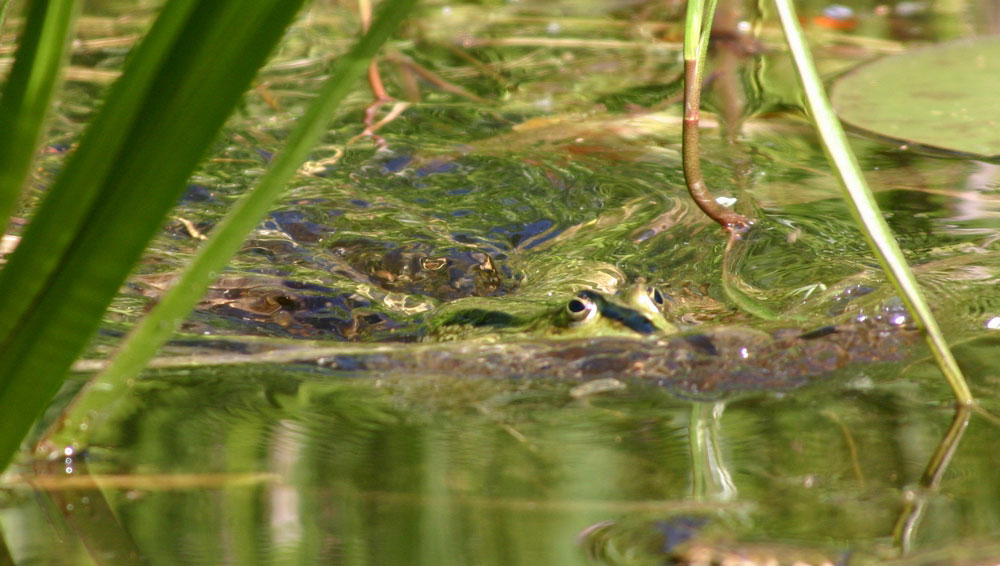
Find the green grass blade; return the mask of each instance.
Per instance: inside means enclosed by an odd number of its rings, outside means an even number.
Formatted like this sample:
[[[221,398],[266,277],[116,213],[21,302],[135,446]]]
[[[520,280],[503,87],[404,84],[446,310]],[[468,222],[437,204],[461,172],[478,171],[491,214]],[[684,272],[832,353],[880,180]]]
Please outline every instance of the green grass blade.
[[[708,46],[711,36],[711,29],[717,7],[718,0],[708,0],[708,4],[703,19],[700,37],[698,38],[697,55],[701,71],[698,78],[701,79],[706,61]]]
[[[11,0],[0,0],[0,33],[2,33],[7,22],[7,17],[9,10]]]
[[[688,61],[696,59],[699,52],[699,44],[702,31],[702,21],[704,10],[704,0],[688,0],[686,9],[683,48],[683,58]]]
[[[92,206],[99,199],[103,184],[115,164],[111,157],[118,154],[126,144],[132,125],[140,119],[143,102],[163,61],[175,44],[185,22],[196,5],[196,0],[172,0],[165,5],[154,25],[135,52],[131,54],[123,71],[124,80],[116,81],[102,104],[115,110],[101,112],[94,118],[62,172],[51,187],[17,249],[0,274],[0,345],[8,340],[22,317],[30,312],[76,235],[87,220]]]
[[[964,378],[896,241],[876,204],[875,200],[865,181],[839,121],[835,115],[811,56],[791,0],[775,0],[786,38],[803,86],[809,110],[818,130],[822,143],[846,193],[853,214],[892,283],[900,293],[907,307],[924,329],[933,354],[960,403],[969,405],[973,398]]]
[[[688,0],[686,11],[683,47],[683,58],[687,61],[695,61],[698,71],[697,75],[700,82],[703,73],[712,24],[717,5],[717,0],[708,0],[707,7],[704,0]]]
[[[145,41],[134,58],[144,60],[144,67],[128,66],[120,81],[141,83],[120,88],[139,94],[125,120],[106,132],[117,142],[109,151],[104,140],[88,133],[53,188],[0,279],[0,313],[17,312],[15,320],[2,320],[5,332],[0,335],[0,445],[0,470],[6,465],[31,424],[61,384],[66,371],[96,329],[110,301],[184,189],[186,180],[303,2],[291,0],[218,0],[199,2],[172,0],[163,10],[169,21],[154,24],[152,49],[167,48],[149,58]],[[50,253],[31,239],[58,238],[59,226],[52,224],[64,215],[75,220],[72,233],[50,261],[22,257],[28,253]],[[25,300],[24,294],[10,283],[24,277],[13,268],[49,263],[27,300],[29,309],[12,308],[10,303]],[[94,191],[81,219],[67,213],[66,208],[78,206],[77,202],[53,202],[56,196],[74,195],[77,183]],[[106,102],[94,126],[106,127],[120,109]],[[74,160],[93,159],[99,173],[96,188],[90,172]]]
[[[69,36],[77,10],[77,3],[73,0],[54,2],[36,0],[30,4],[25,25],[15,57],[15,62],[4,86],[0,107],[0,227],[5,226],[19,197],[23,184],[31,165],[48,109],[67,50]],[[0,9],[0,14],[7,12],[4,4]]]
[[[367,34],[346,54],[338,58],[334,71],[323,87],[317,99],[310,107],[291,134],[283,151],[277,155],[271,168],[253,191],[245,195],[217,226],[171,290],[163,296],[157,305],[131,333],[110,367],[90,384],[65,414],[62,422],[67,438],[53,436],[47,444],[56,445],[80,439],[79,424],[86,422],[92,428],[101,409],[128,393],[128,384],[170,336],[179,321],[183,320],[206,291],[214,278],[243,244],[246,236],[270,209],[313,146],[327,130],[327,123],[340,103],[368,67],[369,61],[411,10],[417,0],[387,0]]]

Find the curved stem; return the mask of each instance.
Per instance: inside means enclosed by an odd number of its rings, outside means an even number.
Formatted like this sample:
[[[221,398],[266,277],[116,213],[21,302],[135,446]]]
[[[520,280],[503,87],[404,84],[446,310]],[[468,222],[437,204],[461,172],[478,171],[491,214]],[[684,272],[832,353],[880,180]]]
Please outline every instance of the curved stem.
[[[700,166],[699,133],[700,103],[703,63],[706,57],[708,43],[717,0],[709,0],[707,12],[703,0],[688,0],[684,42],[685,80],[682,143],[683,168],[687,187],[692,198],[702,211],[733,234],[738,234],[746,230],[753,224],[754,220],[739,214],[719,204],[711,194],[704,181]]]
[[[699,135],[700,103],[701,84],[697,60],[685,60],[685,92],[682,143],[683,169],[687,186],[691,197],[704,213],[728,230],[735,233],[743,232],[753,224],[755,220],[739,214],[719,204],[711,194],[703,179],[700,164]]]

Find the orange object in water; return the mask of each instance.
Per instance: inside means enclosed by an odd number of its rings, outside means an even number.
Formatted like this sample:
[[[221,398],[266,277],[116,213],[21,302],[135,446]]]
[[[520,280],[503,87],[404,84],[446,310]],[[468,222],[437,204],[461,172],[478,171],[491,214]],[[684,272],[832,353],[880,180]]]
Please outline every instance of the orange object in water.
[[[813,18],[813,23],[818,26],[823,28],[840,31],[849,31],[855,29],[857,25],[857,18],[853,10],[847,6],[839,5],[830,5],[825,8],[822,14]]]

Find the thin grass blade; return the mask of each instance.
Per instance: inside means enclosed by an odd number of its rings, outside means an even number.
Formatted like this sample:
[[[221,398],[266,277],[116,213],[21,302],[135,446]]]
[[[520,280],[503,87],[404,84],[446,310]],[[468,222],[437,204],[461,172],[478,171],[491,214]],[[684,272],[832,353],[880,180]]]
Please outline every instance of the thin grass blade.
[[[85,436],[80,426],[85,423],[90,430],[99,423],[101,410],[128,392],[131,378],[138,374],[204,294],[213,280],[244,242],[246,236],[268,211],[315,144],[327,130],[327,124],[339,104],[368,67],[369,61],[412,9],[417,0],[387,0],[370,29],[347,54],[338,58],[335,69],[318,96],[291,134],[283,151],[277,155],[271,168],[253,191],[245,195],[222,221],[212,230],[212,235],[189,264],[173,288],[164,295],[156,306],[130,334],[110,367],[90,383],[68,410],[60,424],[63,434],[56,431],[44,443],[50,447],[80,441]]]
[[[973,397],[941,331],[888,225],[884,219],[864,178],[839,121],[836,117],[814,64],[791,0],[775,0],[782,26],[806,96],[807,104],[825,149],[845,191],[852,213],[890,280],[901,295],[906,306],[925,330],[928,343],[937,362],[960,404],[971,404]]]
[[[114,138],[111,150],[92,132],[87,134],[59,179],[35,218],[22,243],[0,278],[0,319],[12,311],[18,316],[0,321],[0,412],[0,469],[4,468],[31,424],[60,386],[66,371],[93,334],[112,298],[184,189],[184,183],[303,2],[292,0],[217,0],[210,2],[170,1],[163,10],[169,21],[155,23],[150,47],[142,46],[136,56],[145,64],[128,66],[119,91],[129,93],[127,118],[119,121],[107,115],[121,110],[106,102],[95,125]],[[13,283],[26,277],[13,268],[33,268],[44,265],[25,309],[9,305],[25,298]],[[78,204],[53,202],[57,196],[73,195],[80,186],[92,192],[81,216],[65,210]],[[59,237],[57,221],[64,216],[74,220],[67,241]],[[89,171],[76,160],[91,160],[98,170],[96,186]],[[47,238],[61,243],[53,253],[37,246]],[[25,257],[27,253],[50,255],[54,258]]]
[[[17,201],[34,156],[60,70],[65,59],[72,27],[77,11],[77,3],[73,0],[54,2],[36,0],[30,4],[11,72],[6,81],[0,101],[0,230],[5,227]],[[0,17],[5,14],[7,6],[5,1],[0,8]]]
[[[151,30],[128,60],[123,71],[123,79],[114,84],[104,101],[104,108],[115,110],[100,112],[93,120],[60,175],[48,189],[46,197],[36,212],[19,245],[0,274],[0,346],[8,341],[21,319],[34,308],[54,271],[90,215],[91,209],[101,196],[103,184],[115,165],[114,158],[126,144],[132,125],[140,120],[143,102],[154,82],[154,77],[176,42],[184,24],[197,4],[196,0],[172,0],[164,6]],[[0,349],[0,360],[5,352]]]

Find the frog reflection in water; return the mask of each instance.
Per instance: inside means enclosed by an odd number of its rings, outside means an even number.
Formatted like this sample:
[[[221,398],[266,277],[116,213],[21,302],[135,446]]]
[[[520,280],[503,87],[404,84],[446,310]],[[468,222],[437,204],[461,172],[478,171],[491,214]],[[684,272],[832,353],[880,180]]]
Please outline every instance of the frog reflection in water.
[[[572,338],[610,336],[628,337],[661,336],[675,333],[679,330],[663,316],[664,296],[656,287],[647,286],[641,277],[622,294],[610,294],[587,288],[551,308],[543,309],[539,315],[519,316],[504,310],[463,306],[447,308],[430,323],[426,341],[442,341],[465,340],[496,341],[513,338]]]

